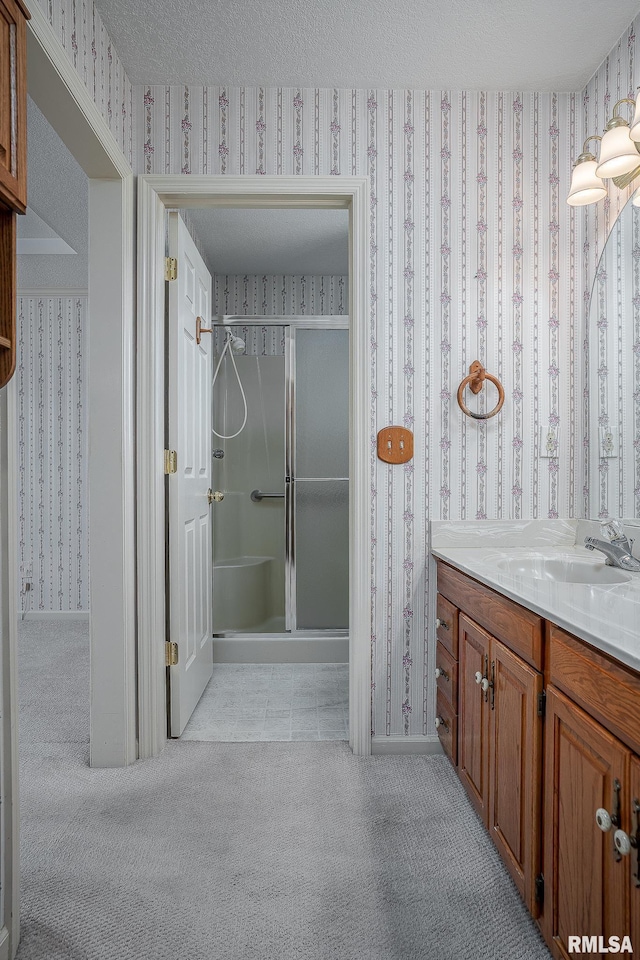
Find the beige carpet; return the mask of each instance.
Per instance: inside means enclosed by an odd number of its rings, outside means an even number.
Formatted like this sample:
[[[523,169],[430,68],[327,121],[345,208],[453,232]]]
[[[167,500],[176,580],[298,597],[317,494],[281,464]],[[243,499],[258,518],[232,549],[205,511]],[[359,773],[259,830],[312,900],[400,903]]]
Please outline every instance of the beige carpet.
[[[547,951],[445,758],[389,757],[355,758],[343,742],[211,743],[171,742],[160,758],[117,771],[90,770],[87,765],[88,640],[81,624],[24,624],[21,639],[22,871],[22,940],[17,960],[366,960],[550,960]]]

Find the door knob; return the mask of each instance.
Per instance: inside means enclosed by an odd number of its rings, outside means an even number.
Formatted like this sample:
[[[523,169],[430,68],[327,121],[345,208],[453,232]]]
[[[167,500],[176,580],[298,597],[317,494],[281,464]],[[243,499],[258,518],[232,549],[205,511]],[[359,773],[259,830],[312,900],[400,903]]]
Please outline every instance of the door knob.
[[[224,498],[224,493],[220,491],[213,492],[210,488],[207,493],[207,496],[209,504],[213,502],[221,502]]]

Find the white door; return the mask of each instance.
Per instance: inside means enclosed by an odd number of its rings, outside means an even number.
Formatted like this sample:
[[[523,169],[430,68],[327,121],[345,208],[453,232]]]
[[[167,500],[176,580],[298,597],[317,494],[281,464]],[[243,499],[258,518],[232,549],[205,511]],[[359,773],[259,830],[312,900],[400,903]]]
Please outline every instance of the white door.
[[[178,644],[178,664],[170,667],[170,731],[173,738],[181,735],[212,674],[212,512],[208,499],[211,480],[211,414],[212,334],[206,333],[196,342],[196,323],[199,316],[203,327],[210,328],[211,277],[184,224],[177,213],[169,213],[169,255],[177,260],[177,280],[169,282],[168,370],[169,398],[168,448],[177,452],[177,472],[168,477],[169,495],[169,639]]]

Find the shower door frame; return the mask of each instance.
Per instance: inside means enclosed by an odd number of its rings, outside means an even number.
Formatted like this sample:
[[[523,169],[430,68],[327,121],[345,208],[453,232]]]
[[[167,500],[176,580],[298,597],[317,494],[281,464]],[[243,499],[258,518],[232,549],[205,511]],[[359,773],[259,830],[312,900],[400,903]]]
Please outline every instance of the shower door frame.
[[[142,175],[138,177],[138,298],[136,368],[136,485],[138,490],[136,536],[138,675],[138,749],[140,759],[159,755],[166,743],[165,492],[164,453],[165,382],[164,332],[165,286],[165,218],[167,209],[201,207],[343,209],[349,210],[349,329],[350,351],[349,384],[350,405],[349,526],[349,692],[350,746],[355,755],[371,754],[371,674],[370,497],[371,473],[369,335],[369,178],[362,176],[214,176],[192,175]]]
[[[285,443],[284,486],[285,554],[284,558],[285,578],[285,632],[292,638],[313,636],[319,634],[323,637],[340,638],[348,636],[349,628],[297,628],[297,610],[294,488],[291,481],[295,481],[295,383],[295,331],[299,329],[321,330],[350,330],[350,319],[348,315],[266,315],[246,316],[234,314],[220,316],[212,321],[212,329],[221,329],[248,326],[280,326],[293,329],[285,332]],[[259,640],[277,637],[280,632],[258,633],[235,630],[214,632],[214,638],[243,638]],[[328,478],[329,479],[351,481],[347,478]]]

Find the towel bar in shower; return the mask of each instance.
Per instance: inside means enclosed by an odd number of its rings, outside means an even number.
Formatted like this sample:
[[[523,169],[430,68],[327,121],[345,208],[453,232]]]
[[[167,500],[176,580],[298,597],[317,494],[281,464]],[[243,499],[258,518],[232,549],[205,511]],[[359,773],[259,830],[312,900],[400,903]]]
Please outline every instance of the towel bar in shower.
[[[284,498],[285,494],[283,493],[266,493],[256,489],[251,492],[250,497],[252,501],[257,502],[261,501],[263,499],[280,498]]]

